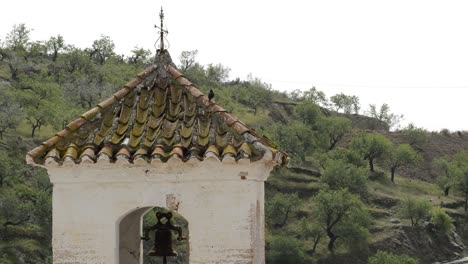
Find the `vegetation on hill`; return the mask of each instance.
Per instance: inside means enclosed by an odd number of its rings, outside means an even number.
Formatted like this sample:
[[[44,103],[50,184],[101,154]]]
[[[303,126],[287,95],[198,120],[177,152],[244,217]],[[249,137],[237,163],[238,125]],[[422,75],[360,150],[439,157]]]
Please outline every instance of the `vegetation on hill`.
[[[468,153],[468,135],[462,131],[454,134],[447,131],[441,133],[429,132],[412,125],[396,131],[401,116],[391,112],[388,105],[370,106],[368,116],[360,115],[362,107],[357,96],[340,94],[329,97],[314,87],[307,91],[278,92],[257,78],[250,76],[245,80],[229,80],[229,68],[220,64],[201,65],[196,59],[197,51],[185,51],[180,56],[179,69],[199,88],[206,93],[213,88],[216,101],[258,132],[268,137],[280,148],[290,154],[291,161],[287,168],[277,168],[266,183],[266,256],[269,263],[425,263],[456,258],[464,254],[463,241],[468,239],[467,205],[468,197]],[[44,170],[30,168],[23,163],[26,150],[38,144],[88,109],[108,97],[153,61],[152,52],[136,47],[128,57],[116,54],[113,40],[103,35],[84,49],[68,44],[60,34],[45,41],[34,41],[29,38],[31,29],[21,24],[15,26],[0,44],[0,263],[51,263],[51,185]]]

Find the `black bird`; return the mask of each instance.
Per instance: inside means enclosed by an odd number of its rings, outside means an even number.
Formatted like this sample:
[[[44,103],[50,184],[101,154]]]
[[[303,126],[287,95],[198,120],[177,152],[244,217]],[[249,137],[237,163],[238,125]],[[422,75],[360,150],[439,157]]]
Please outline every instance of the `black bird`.
[[[211,101],[215,96],[215,95],[212,89],[210,89],[210,91],[208,95],[209,101]]]

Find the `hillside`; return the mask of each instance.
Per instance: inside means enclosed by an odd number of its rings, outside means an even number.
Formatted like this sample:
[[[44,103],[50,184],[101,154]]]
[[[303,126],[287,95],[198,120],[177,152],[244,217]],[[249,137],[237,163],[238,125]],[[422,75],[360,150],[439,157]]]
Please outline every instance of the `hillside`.
[[[399,255],[407,255],[424,263],[456,259],[468,255],[463,246],[468,239],[465,205],[465,195],[468,191],[468,160],[463,150],[468,152],[468,135],[464,132],[429,132],[413,126],[394,131],[388,130],[399,118],[384,106],[365,116],[356,96],[339,94],[328,97],[314,87],[307,91],[280,92],[272,90],[270,85],[257,78],[229,80],[229,68],[220,64],[201,65],[196,60],[196,50],[181,53],[179,69],[206,94],[213,89],[216,102],[289,154],[289,166],[275,169],[266,184],[266,236],[267,264],[282,263],[365,263],[379,250]],[[53,37],[46,41],[32,41],[28,39],[29,30],[20,24],[11,31],[12,36],[22,37],[23,43],[7,39],[0,47],[0,226],[0,263],[51,263],[51,187],[44,170],[27,167],[24,161],[25,152],[48,138],[78,116],[112,94],[133,76],[151,63],[153,59],[150,51],[135,48],[131,56],[125,57],[115,54],[113,41],[103,35],[87,49],[80,49],[66,44],[61,36]],[[394,182],[390,181],[392,165],[394,169]],[[412,214],[416,207],[417,217]],[[448,188],[447,197],[443,191]]]

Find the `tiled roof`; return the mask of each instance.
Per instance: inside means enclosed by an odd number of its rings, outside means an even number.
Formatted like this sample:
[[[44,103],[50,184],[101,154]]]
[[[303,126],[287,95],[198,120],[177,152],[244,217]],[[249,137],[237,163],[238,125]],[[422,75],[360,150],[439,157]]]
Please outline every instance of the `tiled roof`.
[[[50,165],[104,163],[144,164],[165,162],[174,158],[182,161],[201,160],[212,158],[227,162],[254,162],[260,160],[268,160],[280,165],[286,164],[288,158],[286,154],[271,147],[267,138],[257,135],[254,130],[243,123],[200,91],[176,69],[167,51],[158,52],[155,64],[141,73],[112,96],[82,115],[51,138],[26,154],[28,163],[39,165]]]

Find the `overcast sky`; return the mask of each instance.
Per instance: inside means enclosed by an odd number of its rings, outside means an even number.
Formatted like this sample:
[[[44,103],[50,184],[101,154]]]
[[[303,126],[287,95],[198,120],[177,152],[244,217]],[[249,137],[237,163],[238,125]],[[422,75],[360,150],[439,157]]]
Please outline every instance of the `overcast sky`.
[[[175,61],[182,50],[199,50],[198,60],[202,63],[221,63],[231,68],[231,78],[239,77],[243,79],[250,73],[273,85],[276,90],[307,90],[313,86],[330,96],[340,92],[359,96],[365,111],[370,103],[378,104],[388,103],[393,112],[406,115],[404,120],[433,131],[447,128],[451,130],[468,130],[468,0],[393,0],[389,1],[369,0],[325,0],[321,1],[305,0],[273,1],[261,0],[212,1],[204,0],[137,0],[133,1],[123,0],[105,1],[16,0],[2,2],[2,14],[0,18],[0,40],[4,38],[14,24],[23,23],[33,29],[32,40],[44,40],[61,33],[67,43],[82,47],[88,47],[102,34],[108,35],[116,44],[118,53],[126,54],[137,45],[154,51],[154,43],[157,38],[157,30],[153,27],[159,20],[159,9],[163,4],[166,16],[165,23],[169,32],[170,51]]]

